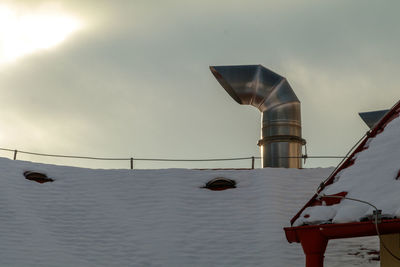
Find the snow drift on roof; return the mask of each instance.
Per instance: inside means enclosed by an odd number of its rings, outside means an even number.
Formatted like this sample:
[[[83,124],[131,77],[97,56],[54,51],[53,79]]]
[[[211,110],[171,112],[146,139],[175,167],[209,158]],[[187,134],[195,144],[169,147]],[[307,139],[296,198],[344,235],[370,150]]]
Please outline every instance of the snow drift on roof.
[[[175,169],[159,170],[96,170],[39,164],[4,159],[0,158],[0,266],[297,266],[302,265],[304,258],[300,249],[293,249],[293,245],[287,243],[283,229],[290,217],[301,205],[314,188],[333,169],[260,169],[247,171],[229,170],[224,171]],[[368,256],[364,252],[377,247],[377,242],[368,240],[362,244],[354,240],[336,246],[333,241],[326,256],[327,266],[353,266],[359,263],[363,266],[376,266],[376,263],[369,263],[367,257],[363,258],[346,254]],[[212,191],[202,188],[211,179],[220,176],[235,179],[237,188],[223,191]],[[27,170],[41,172],[54,179],[52,183],[37,183],[24,178],[23,173]]]

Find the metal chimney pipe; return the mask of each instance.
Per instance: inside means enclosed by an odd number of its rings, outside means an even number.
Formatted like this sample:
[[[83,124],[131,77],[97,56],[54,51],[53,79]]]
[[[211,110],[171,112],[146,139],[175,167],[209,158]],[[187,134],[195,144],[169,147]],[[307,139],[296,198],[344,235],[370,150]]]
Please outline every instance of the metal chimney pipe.
[[[257,144],[261,146],[262,164],[262,168],[269,167],[302,168],[302,146],[306,142],[301,136],[301,121],[300,102],[285,78],[260,65],[241,65],[239,66],[210,66],[211,71],[221,85],[234,100],[240,104],[247,105],[251,105],[259,109],[262,113],[262,124],[261,139]]]

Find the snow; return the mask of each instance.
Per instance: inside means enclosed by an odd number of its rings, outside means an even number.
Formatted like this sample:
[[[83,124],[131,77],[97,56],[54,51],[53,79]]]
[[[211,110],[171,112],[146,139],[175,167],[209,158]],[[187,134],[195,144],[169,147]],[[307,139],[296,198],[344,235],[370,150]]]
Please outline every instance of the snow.
[[[333,168],[303,169],[208,170],[171,169],[151,170],[99,170],[49,165],[11,160],[0,158],[0,266],[304,266],[304,257],[300,244],[288,244],[282,227],[288,226],[290,219],[314,191],[316,186],[331,172]],[[326,255],[325,266],[379,266],[377,261],[370,262],[369,252],[377,249],[378,243],[375,238],[336,240],[329,243]],[[222,191],[210,191],[201,187],[208,181],[220,176],[236,180],[238,188]],[[25,179],[22,172],[30,170],[44,173],[56,181],[42,184]]]
[[[330,195],[342,192],[348,192],[347,197],[367,201],[383,211],[381,213],[387,217],[400,217],[400,180],[396,178],[400,168],[400,142],[399,138],[400,128],[400,118],[396,118],[385,127],[384,131],[369,139],[367,144],[369,148],[356,154],[354,165],[344,169],[336,176],[335,182],[325,188],[320,194]],[[342,223],[359,221],[364,217],[372,215],[374,208],[366,204],[345,199],[338,204],[327,207],[323,206],[318,207],[316,206],[306,208],[294,225],[311,224],[317,224],[321,221],[332,220],[333,223]]]

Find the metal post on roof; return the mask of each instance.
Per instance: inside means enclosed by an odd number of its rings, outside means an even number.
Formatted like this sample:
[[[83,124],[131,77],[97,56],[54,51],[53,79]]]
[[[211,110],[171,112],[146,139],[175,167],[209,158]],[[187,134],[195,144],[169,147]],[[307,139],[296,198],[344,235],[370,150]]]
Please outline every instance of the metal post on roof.
[[[251,169],[254,169],[255,163],[255,158],[256,157],[252,156],[252,165]]]
[[[17,154],[18,151],[16,150],[14,150],[14,153],[13,160],[16,160]]]
[[[133,159],[131,156],[130,161],[130,169],[133,169]]]

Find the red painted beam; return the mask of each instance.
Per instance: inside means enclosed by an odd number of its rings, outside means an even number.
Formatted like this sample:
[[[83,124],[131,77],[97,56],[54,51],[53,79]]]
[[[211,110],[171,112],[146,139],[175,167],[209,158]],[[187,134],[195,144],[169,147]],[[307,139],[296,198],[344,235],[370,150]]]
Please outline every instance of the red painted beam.
[[[294,227],[288,227],[284,228],[287,239],[289,243],[296,242],[298,243],[301,242],[300,237],[306,238],[308,237],[301,234],[304,231],[314,230],[318,230],[324,238],[329,239],[351,238],[355,237],[370,236],[377,235],[375,225],[373,221],[369,221],[367,222],[356,222],[336,224],[310,225]],[[384,220],[378,224],[378,227],[380,234],[400,233],[400,219],[392,219],[390,220]]]
[[[310,225],[306,226],[290,227],[284,228],[287,240],[290,243],[294,242],[301,243],[304,252],[306,256],[306,267],[323,267],[324,254],[327,244],[330,239],[349,238],[367,236],[377,235],[376,228],[374,222],[369,221],[367,222],[357,222],[337,224]],[[400,233],[400,219],[393,219],[391,220],[385,220],[378,224],[379,233],[383,234]]]

